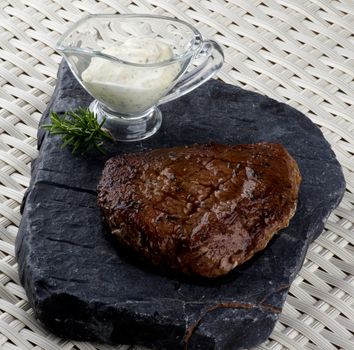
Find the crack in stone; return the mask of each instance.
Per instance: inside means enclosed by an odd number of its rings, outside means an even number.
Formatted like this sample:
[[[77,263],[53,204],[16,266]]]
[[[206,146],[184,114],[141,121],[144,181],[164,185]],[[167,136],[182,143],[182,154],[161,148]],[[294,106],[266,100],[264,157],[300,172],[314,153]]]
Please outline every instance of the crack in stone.
[[[234,301],[230,302],[222,302],[211,307],[206,310],[199,318],[195,323],[188,327],[188,323],[186,321],[186,330],[185,334],[183,338],[184,345],[184,349],[188,350],[188,343],[193,334],[202,322],[205,317],[210,313],[221,308],[247,309],[258,309],[262,310],[269,311],[275,314],[281,314],[282,308],[275,307],[265,302],[267,298],[274,294],[290,288],[290,283],[285,285],[281,285],[280,287],[265,295],[262,299],[258,304],[250,303],[242,303]],[[188,302],[184,304],[195,304],[195,302]],[[185,319],[188,320],[188,315]],[[206,300],[204,303],[208,303]]]
[[[185,334],[186,334],[188,330],[189,318],[189,317],[186,311],[186,302],[184,301],[182,301],[182,308],[185,324]]]
[[[265,295],[260,302],[260,304],[263,304],[267,298],[269,298],[271,295],[276,294],[283,291],[284,290],[288,289],[290,288],[290,284],[285,284],[280,286],[276,289]]]
[[[86,284],[90,282],[89,281],[82,279],[71,278],[69,279],[62,278],[60,277],[52,276],[49,278],[56,280],[62,281],[67,283],[68,282],[74,282]]]
[[[56,242],[69,244],[75,246],[86,248],[93,249],[94,247],[95,246],[83,244],[78,244],[78,243],[63,239],[58,239],[51,237],[46,237],[44,238],[50,241]]]
[[[64,184],[60,184],[52,181],[46,180],[41,180],[37,182],[36,181],[36,185],[40,184],[44,184],[49,185],[60,188],[72,190],[78,192],[80,192],[95,195],[93,196],[97,196],[97,194],[96,190],[93,190],[82,188],[77,187]]]
[[[93,209],[97,209],[97,207],[95,203],[93,203],[90,205],[85,205],[78,202],[75,202],[75,204],[77,207],[84,208]],[[58,199],[53,199],[53,202],[62,204],[66,204],[67,205],[72,203],[70,201],[66,201]]]
[[[56,170],[48,168],[42,167],[38,169],[38,171],[49,172],[47,173],[62,174],[68,175],[72,174],[70,172],[60,171],[60,169],[56,169]]]
[[[185,334],[183,338],[184,348],[186,350],[188,350],[188,344],[190,339],[205,317],[212,312],[221,308],[244,309],[258,309],[262,310],[269,311],[275,314],[281,314],[281,308],[274,307],[268,304],[261,304],[263,303],[257,304],[247,303],[229,302],[223,303],[217,304],[207,309],[199,318],[195,323],[188,327]]]

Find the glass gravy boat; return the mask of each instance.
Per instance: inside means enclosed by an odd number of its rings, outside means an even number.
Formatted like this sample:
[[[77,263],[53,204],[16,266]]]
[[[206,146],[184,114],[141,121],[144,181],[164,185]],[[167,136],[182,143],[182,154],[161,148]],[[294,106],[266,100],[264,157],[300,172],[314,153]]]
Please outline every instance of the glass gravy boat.
[[[106,117],[105,126],[118,141],[135,141],[144,139],[154,134],[161,125],[162,117],[159,105],[175,99],[191,91],[212,77],[222,66],[224,57],[221,47],[213,40],[204,40],[198,30],[186,22],[168,17],[149,15],[90,15],[82,19],[63,34],[56,47],[58,51],[67,61],[74,75],[80,83],[95,99],[89,108],[96,113],[100,122]]]

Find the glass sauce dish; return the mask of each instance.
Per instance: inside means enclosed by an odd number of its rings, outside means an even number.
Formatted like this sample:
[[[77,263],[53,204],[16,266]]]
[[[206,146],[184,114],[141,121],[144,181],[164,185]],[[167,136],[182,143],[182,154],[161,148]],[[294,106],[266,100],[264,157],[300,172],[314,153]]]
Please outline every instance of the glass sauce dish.
[[[160,127],[162,120],[161,112],[158,106],[188,93],[212,77],[222,66],[224,57],[221,47],[213,40],[204,40],[198,30],[186,22],[168,17],[149,15],[90,15],[80,20],[65,32],[55,47],[68,63],[74,75],[85,89],[94,99],[89,108],[97,114],[99,121],[106,117],[105,127],[110,131],[116,140],[125,141],[135,141],[144,139],[154,134]]]

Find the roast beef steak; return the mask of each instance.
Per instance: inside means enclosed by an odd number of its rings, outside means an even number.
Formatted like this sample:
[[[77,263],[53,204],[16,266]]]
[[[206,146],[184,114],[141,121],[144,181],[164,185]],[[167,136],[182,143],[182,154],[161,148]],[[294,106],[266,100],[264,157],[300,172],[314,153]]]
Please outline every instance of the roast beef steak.
[[[212,277],[223,275],[249,259],[257,252],[264,249],[274,234],[288,225],[295,212],[301,176],[297,164],[282,145],[271,143],[228,146],[219,144],[209,144],[159,149],[147,152],[115,156],[107,161],[99,184],[97,201],[109,230],[117,237],[121,245],[132,249],[155,265],[176,269],[184,273]]]

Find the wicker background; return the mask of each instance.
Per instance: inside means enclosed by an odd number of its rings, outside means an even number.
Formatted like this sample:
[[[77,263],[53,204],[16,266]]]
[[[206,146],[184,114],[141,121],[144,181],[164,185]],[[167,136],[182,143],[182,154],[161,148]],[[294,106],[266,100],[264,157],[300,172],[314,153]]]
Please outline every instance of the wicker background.
[[[292,286],[281,317],[268,341],[256,349],[311,349],[315,350],[354,349],[354,158],[354,4],[353,0],[332,1],[326,0],[301,1],[297,0],[228,0],[186,0],[182,1],[142,0],[76,0],[0,0],[0,240],[0,348],[4,350],[79,350],[136,349],[128,346],[114,347],[61,340],[46,332],[34,319],[25,294],[19,282],[14,254],[14,242],[20,220],[19,207],[30,176],[30,161],[36,157],[36,126],[54,89],[59,56],[53,49],[55,42],[68,25],[88,13],[142,13],[169,14],[194,24],[207,37],[213,37],[223,46],[227,61],[218,77],[227,82],[260,92],[297,108],[319,125],[326,138],[332,145],[343,167],[347,182],[347,190],[341,205],[331,216],[322,235],[310,247],[304,266]]]

